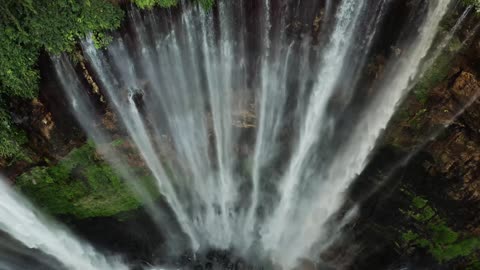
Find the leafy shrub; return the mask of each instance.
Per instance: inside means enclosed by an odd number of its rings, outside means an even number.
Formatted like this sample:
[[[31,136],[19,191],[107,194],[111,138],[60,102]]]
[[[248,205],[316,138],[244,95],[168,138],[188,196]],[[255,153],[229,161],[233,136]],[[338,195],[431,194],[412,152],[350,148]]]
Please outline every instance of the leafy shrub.
[[[133,0],[134,3],[139,7],[143,9],[150,9],[154,7],[154,6],[167,7],[172,7],[178,4],[178,0]],[[208,10],[208,9],[212,8],[215,2],[215,0],[197,0],[195,1],[199,2],[202,7]]]
[[[105,0],[39,0],[35,1],[27,0],[20,1],[12,0],[8,0],[0,2],[0,93],[26,98],[33,98],[38,90],[39,73],[36,66],[40,51],[44,49],[51,53],[57,54],[66,51],[72,51],[77,41],[88,33],[102,33],[119,27],[124,12],[118,7]]]
[[[473,5],[478,13],[479,11],[480,13],[480,0],[463,0],[463,3],[466,5]]]
[[[163,7],[171,7],[176,5],[178,1],[176,0],[133,0],[134,3],[139,7],[143,9],[150,9],[157,5]]]
[[[22,157],[22,146],[27,140],[25,133],[19,130],[13,126],[9,115],[0,107],[0,158],[9,158]]]
[[[0,4],[0,158],[11,158],[21,153],[21,146],[26,140],[26,136],[15,127],[5,109],[5,99],[12,97],[30,99],[37,95],[40,76],[37,67],[37,62],[41,51],[45,50],[51,53],[56,54],[66,51],[72,51],[77,41],[88,33],[93,33],[99,46],[104,46],[109,40],[105,32],[119,27],[124,12],[117,6],[105,0],[2,0]]]

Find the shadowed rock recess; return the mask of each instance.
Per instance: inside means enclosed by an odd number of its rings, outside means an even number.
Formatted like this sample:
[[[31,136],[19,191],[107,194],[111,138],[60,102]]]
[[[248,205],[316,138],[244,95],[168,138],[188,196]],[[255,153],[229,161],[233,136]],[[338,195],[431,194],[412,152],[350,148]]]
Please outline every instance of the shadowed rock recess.
[[[173,0],[5,1],[0,4],[0,270],[46,269],[62,270],[259,269],[271,270],[480,269],[480,3],[476,0],[303,0]]]

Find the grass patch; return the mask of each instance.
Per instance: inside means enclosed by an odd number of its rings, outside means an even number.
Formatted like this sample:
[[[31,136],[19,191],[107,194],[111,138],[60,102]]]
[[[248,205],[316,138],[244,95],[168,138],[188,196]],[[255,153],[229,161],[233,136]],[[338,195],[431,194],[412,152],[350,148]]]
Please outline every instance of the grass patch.
[[[125,182],[119,176],[114,169],[98,157],[93,144],[89,143],[75,149],[56,165],[51,167],[36,167],[17,178],[17,187],[27,196],[52,215],[72,215],[79,219],[102,216],[110,216],[140,207],[141,203]],[[153,177],[146,176],[136,180],[143,185],[147,186],[149,190],[153,190],[155,185]]]

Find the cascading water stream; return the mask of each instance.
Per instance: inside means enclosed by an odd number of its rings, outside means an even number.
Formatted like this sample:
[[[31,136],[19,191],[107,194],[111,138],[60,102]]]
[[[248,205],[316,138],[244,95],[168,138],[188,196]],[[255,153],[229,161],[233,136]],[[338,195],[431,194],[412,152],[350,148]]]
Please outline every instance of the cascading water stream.
[[[232,22],[228,15],[232,4],[221,2],[219,6],[220,20],[220,32],[219,47],[210,39],[214,36],[212,22],[201,10],[188,9],[182,15],[182,34],[175,28],[162,40],[155,40],[154,51],[148,43],[148,34],[139,15],[132,12],[132,20],[141,50],[138,55],[129,54],[121,38],[107,50],[113,64],[108,63],[106,57],[89,42],[84,44],[84,53],[98,76],[100,82],[152,172],[159,182],[159,187],[176,214],[183,229],[190,237],[195,249],[201,245],[228,248],[235,245],[232,241],[235,224],[245,222],[250,241],[239,241],[252,245],[257,205],[261,204],[258,198],[261,165],[276,146],[269,144],[269,140],[276,139],[287,90],[281,80],[286,74],[292,45],[280,44],[271,49],[269,34],[270,22],[266,23],[263,51],[261,93],[259,131],[254,160],[252,205],[248,209],[245,220],[234,212],[234,205],[240,180],[233,170],[233,144],[231,91],[238,87],[232,78],[237,48],[233,43]],[[306,108],[295,149],[284,173],[278,183],[280,197],[277,205],[272,206],[273,212],[260,227],[265,234],[260,239],[263,248],[272,253],[275,261],[285,265],[292,265],[295,258],[305,255],[323,232],[312,227],[323,223],[339,208],[342,201],[341,193],[361,170],[380,130],[384,127],[407,85],[402,84],[415,74],[416,67],[426,53],[434,36],[436,27],[449,1],[439,2],[435,7],[431,7],[418,46],[412,46],[412,58],[406,60],[405,70],[393,74],[393,79],[400,82],[399,89],[385,98],[394,101],[376,108],[392,108],[389,113],[383,113],[372,133],[369,144],[347,143],[343,150],[333,159],[331,167],[325,174],[326,179],[316,186],[321,201],[314,204],[329,210],[319,216],[316,207],[298,210],[298,205],[304,206],[315,201],[308,197],[300,200],[298,186],[305,181],[304,171],[310,166],[313,147],[319,139],[319,134],[328,133],[331,128],[331,120],[326,114],[327,106],[335,88],[352,44],[352,38],[366,3],[346,0],[340,3],[335,20],[333,32],[319,59],[323,63],[316,72],[316,82]],[[156,153],[152,136],[159,136],[162,130],[170,131],[180,163],[176,176],[168,176],[165,171],[165,164]],[[147,117],[142,116],[133,98],[139,90],[149,97],[143,100],[145,108],[152,108],[152,114],[158,110],[154,104],[162,104],[161,111],[166,114],[168,125],[160,124],[152,117],[148,118],[157,134],[152,134],[147,125]],[[153,92],[147,94],[138,75],[144,70]],[[208,132],[214,131],[215,153],[210,152]],[[196,34],[193,26],[200,17],[203,21],[201,35]],[[207,75],[203,84],[199,63],[202,59]],[[287,224],[293,218],[302,218],[304,226]],[[204,42],[198,49],[203,59],[192,49],[197,42]],[[338,174],[345,165],[354,169],[345,174]],[[152,21],[153,16],[146,18],[153,27],[158,27],[158,21]],[[279,53],[286,53],[285,63],[279,62]],[[213,130],[208,123],[207,114],[211,115]],[[168,70],[162,69],[158,64],[167,63]],[[336,189],[323,187],[330,182]],[[359,147],[364,150],[354,151],[348,148]],[[291,248],[277,248],[289,243]],[[278,41],[285,44],[285,39],[281,36]],[[202,93],[202,87],[207,87],[207,93]],[[207,104],[210,108],[210,112],[204,110]],[[189,137],[190,132],[200,136]],[[190,179],[178,179],[180,175]],[[354,135],[364,137],[364,133]]]
[[[419,73],[435,38],[440,21],[448,8],[450,0],[415,1],[425,12],[410,10],[411,16],[423,18],[408,22],[402,29],[419,28],[418,33],[405,30],[408,44],[394,42],[401,50],[401,57],[392,55],[379,79],[363,80],[365,68],[379,43],[383,23],[395,0],[371,1],[344,0],[324,2],[324,19],[316,34],[292,29],[297,14],[289,9],[290,1],[261,1],[253,11],[262,14],[259,25],[249,24],[245,8],[248,4],[242,1],[219,1],[214,14],[183,1],[180,14],[165,13],[160,16],[157,11],[140,12],[132,8],[128,10],[128,26],[124,34],[116,34],[113,43],[104,50],[96,49],[91,38],[82,42],[82,50],[87,64],[108,103],[108,108],[115,112],[123,129],[156,180],[158,189],[176,217],[180,233],[187,236],[191,250],[200,252],[210,249],[231,249],[247,257],[268,260],[287,269],[295,267],[301,257],[317,261],[318,254],[325,250],[354,211],[335,219],[344,202],[344,192],[366,166],[377,139]],[[16,206],[21,199],[0,185],[9,199],[0,200],[0,205],[15,205],[23,215],[16,216],[4,209],[13,218],[30,217],[21,223],[34,221],[43,232],[41,239],[29,238],[10,224],[0,222],[4,230],[28,246],[38,247],[73,269],[122,269],[123,265],[111,263],[56,227],[43,227],[30,208]],[[113,135],[97,126],[98,115],[93,101],[74,66],[65,56],[51,57],[60,83],[81,126],[99,146],[113,140]],[[122,160],[114,151],[105,158],[118,168],[121,175],[135,187],[136,173],[121,165]],[[154,204],[148,204],[149,211],[166,233],[175,233],[175,225],[163,219]],[[151,201],[145,188],[137,185],[138,197]],[[65,254],[63,245],[73,245],[73,251]],[[52,236],[59,232],[65,236],[62,241]],[[332,219],[338,226],[332,229]]]
[[[39,250],[46,254],[51,256],[57,260],[68,269],[77,270],[127,270],[127,267],[117,260],[109,260],[105,257],[97,252],[89,245],[79,240],[72,235],[63,227],[49,220],[23,198],[8,187],[4,179],[0,179],[0,192],[1,196],[0,205],[0,229],[29,248]]]
[[[385,78],[380,81],[379,94],[367,108],[358,125],[353,127],[352,133],[333,160],[322,183],[316,191],[318,199],[309,201],[302,205],[314,204],[319,208],[310,207],[307,213],[303,215],[300,224],[304,224],[302,228],[293,232],[291,236],[294,240],[290,240],[290,245],[302,248],[291,249],[288,254],[295,252],[300,256],[309,252],[309,248],[319,239],[326,236],[327,231],[325,227],[318,229],[318,224],[322,224],[341,207],[343,200],[342,192],[346,190],[348,186],[366,165],[369,156],[381,131],[386,125],[395,111],[396,106],[409,88],[411,81],[417,73],[420,67],[421,61],[426,56],[434,38],[440,21],[448,6],[449,1],[438,1],[434,7],[430,7],[426,20],[420,30],[420,34],[411,47],[407,49],[404,56],[392,66],[395,71],[387,71]],[[322,215],[316,218],[317,211],[321,211]],[[280,237],[284,237],[284,233],[280,233]]]

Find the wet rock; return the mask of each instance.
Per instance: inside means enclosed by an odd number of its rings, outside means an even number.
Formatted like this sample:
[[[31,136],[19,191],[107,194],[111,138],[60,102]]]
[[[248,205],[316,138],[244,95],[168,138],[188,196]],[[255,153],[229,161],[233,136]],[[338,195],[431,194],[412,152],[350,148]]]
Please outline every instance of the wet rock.
[[[467,126],[476,132],[480,132],[480,102],[478,98],[480,94],[480,87],[479,83],[475,78],[473,74],[465,72],[461,72],[455,81],[451,89],[452,96],[457,102],[460,110],[462,110],[465,106],[465,110],[461,117],[464,121]]]
[[[395,118],[387,131],[386,139],[387,144],[396,146],[408,153],[416,148],[421,149],[421,155],[412,158],[424,172],[415,174],[406,179],[417,191],[434,204],[449,218],[456,229],[476,235],[480,232],[480,220],[478,216],[480,197],[480,103],[478,99],[480,92],[480,84],[475,75],[465,69],[453,68],[448,79],[428,92],[428,98],[425,103],[418,102],[414,95],[407,98],[399,111],[404,115]]]
[[[109,131],[113,131],[111,132],[117,131],[118,127],[117,118],[115,114],[112,111],[108,110],[107,110],[102,119],[102,125]]]

